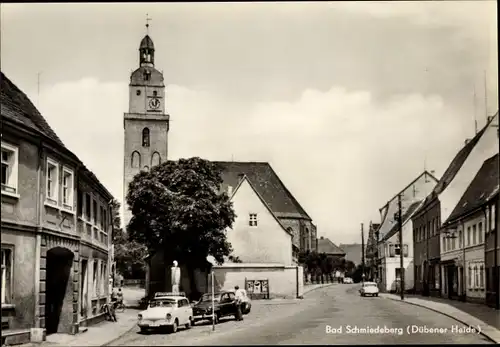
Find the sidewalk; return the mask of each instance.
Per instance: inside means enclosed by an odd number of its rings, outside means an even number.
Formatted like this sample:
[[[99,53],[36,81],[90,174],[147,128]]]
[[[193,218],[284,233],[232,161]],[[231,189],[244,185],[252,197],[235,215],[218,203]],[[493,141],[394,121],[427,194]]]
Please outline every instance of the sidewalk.
[[[87,331],[75,335],[63,334],[54,334],[47,336],[46,341],[40,344],[32,343],[21,345],[21,347],[48,347],[71,346],[102,346],[107,344],[120,337],[134,327],[137,321],[137,315],[139,311],[134,309],[127,309],[122,313],[117,313],[117,321],[116,323],[105,321],[87,328]]]
[[[456,320],[464,324],[475,328],[480,327],[482,334],[496,343],[500,343],[500,312],[485,305],[457,301],[440,298],[426,297],[415,295],[405,295],[404,302],[429,309],[447,316]],[[381,297],[397,301],[401,301],[400,296],[395,294],[379,293]]]
[[[303,295],[319,288],[327,287],[332,285],[336,285],[340,283],[334,282],[333,283],[315,284],[305,284],[304,287],[303,291]]]

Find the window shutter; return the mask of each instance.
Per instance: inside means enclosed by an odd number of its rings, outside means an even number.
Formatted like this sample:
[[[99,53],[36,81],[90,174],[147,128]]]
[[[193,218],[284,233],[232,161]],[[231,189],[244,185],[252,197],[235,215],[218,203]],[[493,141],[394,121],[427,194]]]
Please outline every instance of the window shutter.
[[[392,245],[389,245],[389,252],[391,257],[394,257],[395,255],[395,249],[394,245],[390,244]]]

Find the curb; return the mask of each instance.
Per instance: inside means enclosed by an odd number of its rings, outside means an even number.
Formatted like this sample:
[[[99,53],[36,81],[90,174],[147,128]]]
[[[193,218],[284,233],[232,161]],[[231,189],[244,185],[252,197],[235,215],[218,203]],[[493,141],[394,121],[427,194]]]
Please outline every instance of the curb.
[[[304,296],[306,294],[321,288],[329,287],[330,286],[338,284],[336,283],[328,283],[330,284],[325,284],[308,290],[304,290],[302,294]]]
[[[404,303],[420,307],[425,308],[429,310],[440,314],[455,320],[469,327],[475,328],[472,326],[468,323],[449,314],[443,312],[436,309],[434,309],[424,305],[406,301],[398,299],[394,299],[389,297],[383,297],[386,299],[399,302],[404,302]],[[481,329],[481,330],[480,334],[492,342],[497,344],[500,343],[500,341],[498,341],[492,337],[491,337]]]

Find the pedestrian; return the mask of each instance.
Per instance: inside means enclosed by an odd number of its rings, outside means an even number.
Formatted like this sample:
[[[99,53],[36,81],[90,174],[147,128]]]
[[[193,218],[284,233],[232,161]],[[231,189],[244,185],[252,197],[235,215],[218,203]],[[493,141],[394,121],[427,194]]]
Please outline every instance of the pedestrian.
[[[242,306],[243,294],[241,290],[240,291],[239,286],[235,286],[235,294],[237,314],[236,315],[236,320],[239,321],[243,320],[242,310]]]

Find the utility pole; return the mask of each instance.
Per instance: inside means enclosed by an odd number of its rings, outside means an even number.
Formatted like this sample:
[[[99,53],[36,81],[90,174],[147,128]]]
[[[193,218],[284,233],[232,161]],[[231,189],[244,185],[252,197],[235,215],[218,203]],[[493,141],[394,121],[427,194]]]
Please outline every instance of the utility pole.
[[[364,283],[365,275],[365,254],[364,237],[363,223],[361,223],[361,229],[362,247],[362,283]]]
[[[398,196],[398,217],[399,233],[400,255],[400,284],[401,300],[404,300],[405,278],[404,270],[404,253],[403,236],[403,232],[402,209],[402,195],[401,192]]]

